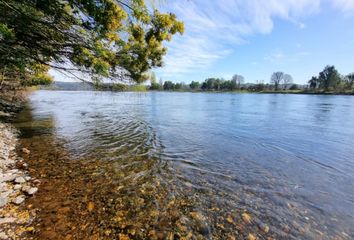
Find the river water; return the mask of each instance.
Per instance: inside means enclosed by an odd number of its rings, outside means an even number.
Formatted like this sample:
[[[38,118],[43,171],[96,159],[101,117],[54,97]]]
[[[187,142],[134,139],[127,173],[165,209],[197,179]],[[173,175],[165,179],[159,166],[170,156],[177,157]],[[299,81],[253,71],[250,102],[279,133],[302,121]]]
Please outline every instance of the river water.
[[[28,109],[17,119],[17,124],[29,146],[44,145],[48,138],[61,145],[68,162],[95,163],[94,171],[89,172],[98,179],[86,178],[85,194],[75,194],[81,187],[71,191],[67,198],[81,203],[93,198],[88,208],[92,216],[86,221],[96,227],[86,231],[108,239],[128,237],[138,239],[148,238],[163,239],[257,239],[354,239],[354,98],[349,96],[289,95],[276,94],[166,93],[155,92],[143,93],[37,91],[31,95]],[[73,228],[58,228],[57,234],[79,236]],[[73,205],[68,202],[69,208],[65,213],[73,211]],[[69,183],[75,181],[75,175],[71,175]],[[44,169],[39,176],[48,176]],[[79,168],[73,168],[69,172],[77,172]],[[57,168],[63,165],[58,163]]]

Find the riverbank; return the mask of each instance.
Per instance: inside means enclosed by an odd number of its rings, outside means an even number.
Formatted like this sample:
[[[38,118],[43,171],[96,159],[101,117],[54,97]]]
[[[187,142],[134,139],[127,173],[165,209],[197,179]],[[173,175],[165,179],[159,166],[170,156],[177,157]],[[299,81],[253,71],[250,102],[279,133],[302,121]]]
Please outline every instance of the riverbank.
[[[21,157],[17,154],[16,149],[18,146],[17,131],[9,124],[0,122],[0,230],[0,239],[19,239],[25,232],[34,230],[33,227],[26,227],[31,223],[35,216],[35,211],[31,206],[26,204],[26,200],[34,195],[37,191],[39,182],[31,178],[28,173],[28,166]],[[24,148],[20,150],[26,155],[30,154],[29,150]]]

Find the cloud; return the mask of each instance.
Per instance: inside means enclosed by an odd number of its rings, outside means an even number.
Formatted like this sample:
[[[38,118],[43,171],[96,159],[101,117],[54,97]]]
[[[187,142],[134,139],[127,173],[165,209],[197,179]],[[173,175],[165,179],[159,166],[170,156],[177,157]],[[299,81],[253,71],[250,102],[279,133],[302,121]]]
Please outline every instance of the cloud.
[[[277,50],[264,57],[264,60],[274,65],[279,65],[291,62],[298,62],[302,60],[310,55],[310,53],[305,51],[291,52],[284,53],[284,52],[280,50]]]
[[[179,19],[184,21],[186,30],[184,36],[180,38],[175,38],[172,42],[167,45],[169,50],[165,60],[165,65],[163,69],[158,72],[162,75],[168,77],[195,71],[204,71],[219,59],[223,58],[232,52],[235,45],[247,44],[247,36],[255,34],[268,34],[272,32],[274,25],[274,19],[282,19],[292,22],[301,29],[306,26],[299,20],[318,11],[320,6],[320,0],[246,0],[179,0],[167,2],[166,10],[176,13]],[[270,56],[270,58],[276,58],[276,56]]]
[[[333,6],[336,8],[349,15],[354,15],[354,0],[332,0]]]

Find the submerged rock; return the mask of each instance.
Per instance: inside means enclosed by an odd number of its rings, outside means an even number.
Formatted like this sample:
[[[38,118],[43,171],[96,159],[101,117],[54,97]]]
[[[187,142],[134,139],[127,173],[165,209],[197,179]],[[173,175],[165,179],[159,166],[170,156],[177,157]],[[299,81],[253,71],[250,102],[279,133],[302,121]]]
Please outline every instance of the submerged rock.
[[[25,192],[29,195],[32,195],[36,193],[38,190],[38,188],[34,187],[31,188],[27,191]]]
[[[26,148],[22,148],[22,152],[26,154],[30,154],[30,150],[29,150]]]

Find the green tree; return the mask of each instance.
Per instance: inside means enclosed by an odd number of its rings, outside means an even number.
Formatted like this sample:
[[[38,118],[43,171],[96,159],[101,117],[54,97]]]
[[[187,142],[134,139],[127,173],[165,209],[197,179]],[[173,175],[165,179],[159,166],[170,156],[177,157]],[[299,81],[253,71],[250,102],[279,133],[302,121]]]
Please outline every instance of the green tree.
[[[341,80],[341,76],[340,75],[334,66],[329,66],[329,65],[325,67],[323,71],[319,73],[319,77],[318,78],[319,82],[319,86],[320,88],[326,90],[324,91],[328,91],[331,89],[336,89],[336,87],[340,84]]]
[[[154,72],[153,71],[150,75],[150,90],[159,90],[161,89],[161,85],[160,84],[156,82],[156,76]]]
[[[174,85],[174,90],[181,90],[183,86],[183,84],[181,83],[177,83],[175,84]]]
[[[177,33],[183,33],[184,29],[183,23],[177,20],[176,15],[169,13],[165,14],[149,7],[141,0],[54,0],[50,1],[38,0],[0,0],[0,71],[12,78],[17,74],[16,79],[29,80],[27,78],[38,64],[49,66],[61,71],[75,75],[78,71],[90,74],[93,81],[99,81],[103,78],[128,78],[139,84],[147,79],[147,73],[150,68],[162,66],[162,61],[167,49],[163,45],[163,41],[170,41],[173,35]]]
[[[190,86],[191,89],[195,90],[199,89],[200,85],[200,83],[196,81],[192,81],[189,86]]]
[[[171,81],[165,81],[163,86],[164,90],[170,91],[175,89],[175,84]]]
[[[354,82],[354,73],[351,73],[349,74],[345,77],[346,81],[347,88],[350,90],[354,89],[353,88]]]
[[[319,87],[319,81],[318,77],[313,76],[308,82],[309,83],[309,87],[312,89],[315,89]]]

